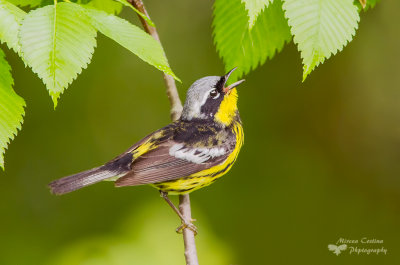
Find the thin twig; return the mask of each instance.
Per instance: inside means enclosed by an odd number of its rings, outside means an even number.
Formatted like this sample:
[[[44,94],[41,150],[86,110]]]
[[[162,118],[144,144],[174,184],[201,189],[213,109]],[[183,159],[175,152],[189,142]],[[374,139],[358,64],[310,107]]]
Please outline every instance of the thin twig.
[[[169,99],[171,107],[170,114],[173,121],[177,120],[180,116],[183,108],[177,90],[174,78],[171,76],[163,73],[165,84],[167,88],[167,95]],[[145,20],[140,16],[138,16],[146,32],[148,33],[155,39],[161,43],[156,28],[148,24],[146,20]],[[144,3],[140,0],[129,0],[127,1],[137,9],[144,14],[149,18],[150,18],[144,6]]]
[[[182,104],[179,97],[176,86],[175,81],[172,76],[163,73],[163,75],[167,90],[167,94],[170,102],[171,107],[170,114],[173,121],[177,120],[180,116],[182,111]],[[183,235],[185,250],[185,257],[187,265],[198,265],[197,252],[195,242],[195,234],[191,229],[185,228],[183,231]],[[188,194],[179,196],[179,210],[186,220],[192,220],[191,213],[190,198]],[[156,28],[148,24],[140,15],[139,18],[146,32],[148,33],[155,39],[161,43]],[[149,16],[145,8],[144,3],[140,0],[128,0],[128,2],[145,15],[149,18]]]

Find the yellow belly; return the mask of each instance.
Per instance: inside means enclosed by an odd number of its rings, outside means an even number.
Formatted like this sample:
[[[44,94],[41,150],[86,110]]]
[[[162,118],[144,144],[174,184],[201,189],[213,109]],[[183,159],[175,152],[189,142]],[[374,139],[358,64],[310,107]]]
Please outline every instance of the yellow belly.
[[[233,130],[236,136],[236,144],[234,149],[224,162],[211,168],[201,171],[186,177],[171,181],[152,184],[155,188],[173,195],[176,195],[188,193],[209,185],[220,177],[225,174],[230,170],[237,158],[239,152],[243,144],[244,136],[242,127],[240,123],[236,123]]]

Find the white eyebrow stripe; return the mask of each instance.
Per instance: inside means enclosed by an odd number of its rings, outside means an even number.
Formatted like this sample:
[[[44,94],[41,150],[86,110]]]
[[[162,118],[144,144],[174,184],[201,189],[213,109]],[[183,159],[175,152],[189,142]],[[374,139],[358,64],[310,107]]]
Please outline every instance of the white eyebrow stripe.
[[[185,117],[189,120],[190,120],[193,118],[205,118],[205,117],[201,112],[201,107],[204,105],[208,98],[210,91],[214,89],[211,89],[204,95],[201,101],[193,101],[188,116]]]
[[[203,106],[206,102],[208,98],[211,91],[214,90],[214,89],[215,88],[211,89],[205,93],[205,94],[201,102],[200,101],[199,113],[202,105]]]
[[[206,161],[212,158],[224,155],[226,154],[226,150],[223,148],[216,147],[210,148],[184,148],[184,144],[175,144],[169,149],[169,153],[170,155],[175,157],[181,159],[198,164],[204,163]]]

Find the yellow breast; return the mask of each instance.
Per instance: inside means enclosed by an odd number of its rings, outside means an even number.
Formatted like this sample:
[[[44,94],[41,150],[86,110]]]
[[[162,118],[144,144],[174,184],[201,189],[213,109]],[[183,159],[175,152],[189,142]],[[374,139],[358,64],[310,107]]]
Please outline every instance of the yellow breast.
[[[170,182],[158,183],[161,185],[154,184],[155,187],[162,190],[174,195],[189,193],[196,190],[209,185],[220,177],[225,174],[229,171],[236,160],[239,152],[243,144],[244,139],[244,135],[242,126],[239,122],[235,122],[233,127],[233,131],[236,136],[236,144],[234,149],[228,157],[220,164],[213,167],[196,173],[184,178],[178,179],[174,181]]]

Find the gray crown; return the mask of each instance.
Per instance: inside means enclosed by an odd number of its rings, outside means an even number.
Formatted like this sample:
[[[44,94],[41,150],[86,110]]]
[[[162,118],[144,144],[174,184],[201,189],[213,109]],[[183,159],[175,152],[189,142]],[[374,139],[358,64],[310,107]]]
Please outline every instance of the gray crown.
[[[186,120],[190,120],[194,118],[204,118],[202,115],[200,110],[202,105],[206,102],[210,91],[214,89],[217,83],[221,78],[221,76],[207,76],[196,81],[191,85],[187,92],[186,98],[181,117]]]

